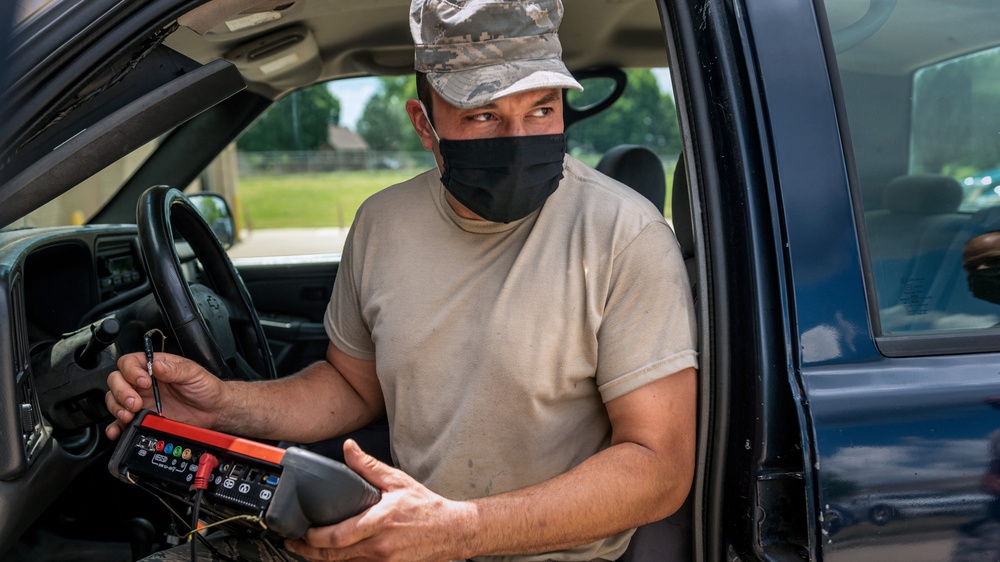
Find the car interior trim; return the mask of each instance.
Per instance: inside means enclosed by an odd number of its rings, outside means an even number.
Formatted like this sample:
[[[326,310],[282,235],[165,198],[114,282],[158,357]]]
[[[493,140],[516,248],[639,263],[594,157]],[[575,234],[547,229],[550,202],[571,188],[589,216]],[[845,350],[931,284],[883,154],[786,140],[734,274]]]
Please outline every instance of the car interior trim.
[[[189,119],[243,89],[245,84],[238,70],[228,61],[215,61],[182,76],[161,88],[136,100],[99,123],[81,132],[0,187],[0,224],[7,225],[19,218],[14,206],[5,205],[13,196],[31,198],[32,207],[36,207],[96,173],[122,156],[166,132],[176,124],[179,116]],[[111,134],[118,140],[114,143],[100,142],[100,138]]]

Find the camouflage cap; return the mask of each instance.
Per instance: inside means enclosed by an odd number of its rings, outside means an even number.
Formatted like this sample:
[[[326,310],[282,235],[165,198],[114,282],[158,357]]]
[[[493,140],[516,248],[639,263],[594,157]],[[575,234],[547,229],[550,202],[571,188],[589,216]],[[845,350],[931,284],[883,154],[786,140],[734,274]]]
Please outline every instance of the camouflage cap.
[[[564,88],[583,89],[569,72],[561,60],[562,49],[557,33],[564,12],[561,0],[411,0],[410,26],[415,45],[415,70],[426,73],[431,86],[447,101],[458,108],[479,107],[505,96],[529,90],[545,88]]]

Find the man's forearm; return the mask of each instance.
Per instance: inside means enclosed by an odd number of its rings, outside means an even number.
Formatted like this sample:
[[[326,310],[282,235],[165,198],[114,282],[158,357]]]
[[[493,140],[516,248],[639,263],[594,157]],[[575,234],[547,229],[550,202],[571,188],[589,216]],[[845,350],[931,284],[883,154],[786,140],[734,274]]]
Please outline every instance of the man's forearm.
[[[542,552],[587,543],[664,517],[676,511],[687,497],[694,474],[697,382],[695,369],[689,368],[653,382],[607,403],[612,429],[612,446],[591,457],[570,471],[538,485],[509,493],[475,500],[469,538],[473,554]]]
[[[692,481],[693,469],[672,460],[660,458],[656,453],[636,443],[622,443],[605,450],[566,473],[541,484],[505,494],[473,500],[473,520],[464,528],[468,533],[459,539],[459,555],[464,558],[488,554],[512,554],[551,551],[591,542],[643,524],[661,519],[677,510],[686,498]]]
[[[226,399],[221,409],[215,429],[256,438],[308,443],[340,435],[368,424],[379,416],[376,408],[371,408],[329,362],[316,362],[295,375],[272,381],[258,382],[229,381],[226,386]]]

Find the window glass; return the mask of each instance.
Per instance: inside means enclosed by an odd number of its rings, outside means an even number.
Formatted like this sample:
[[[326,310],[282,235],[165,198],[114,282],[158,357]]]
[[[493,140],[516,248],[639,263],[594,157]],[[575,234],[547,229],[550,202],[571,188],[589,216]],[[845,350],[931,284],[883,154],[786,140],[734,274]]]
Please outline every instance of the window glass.
[[[224,195],[233,206],[239,240],[228,252],[233,257],[340,253],[358,207],[370,195],[390,185],[404,181],[435,166],[432,154],[424,149],[406,114],[405,101],[417,98],[413,75],[393,77],[370,77],[339,80],[293,92],[277,101],[211,166],[196,189],[206,188]],[[569,153],[594,167],[610,148],[623,144],[644,145],[656,155],[664,175],[658,180],[660,193],[669,202],[669,189],[680,148],[680,137],[667,69],[629,69],[626,91],[612,107],[571,127],[567,132]],[[607,93],[608,84],[595,84],[586,95],[598,98]],[[670,217],[669,203],[663,211]]]
[[[899,335],[977,332],[1000,324],[1000,232],[1000,204],[1000,48],[1000,37],[993,24],[1000,15],[1000,3],[980,3],[968,10],[956,10],[946,2],[877,2],[850,0],[826,3],[851,134],[879,320],[882,335]]]
[[[997,137],[1000,120],[1000,48],[995,48],[919,69],[914,76],[914,100],[910,174],[939,174],[958,179],[963,190],[959,211],[971,213],[1000,204],[1000,141]]]

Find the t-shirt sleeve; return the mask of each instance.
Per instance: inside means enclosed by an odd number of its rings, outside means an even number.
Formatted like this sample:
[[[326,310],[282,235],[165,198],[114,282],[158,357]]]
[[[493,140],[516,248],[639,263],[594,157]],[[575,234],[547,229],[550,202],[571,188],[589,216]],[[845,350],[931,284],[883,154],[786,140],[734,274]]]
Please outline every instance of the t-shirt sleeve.
[[[686,269],[674,235],[665,223],[649,223],[614,259],[605,310],[598,333],[598,355],[597,384],[603,400],[607,402],[669,375],[697,365],[697,353],[695,347],[696,330],[693,303]]]
[[[331,298],[324,319],[324,325],[331,342],[340,350],[352,357],[372,362],[375,358],[375,349],[370,329],[365,323],[361,309],[359,288],[361,284],[360,273],[364,257],[363,249],[356,246],[356,222],[349,232],[335,280]]]

